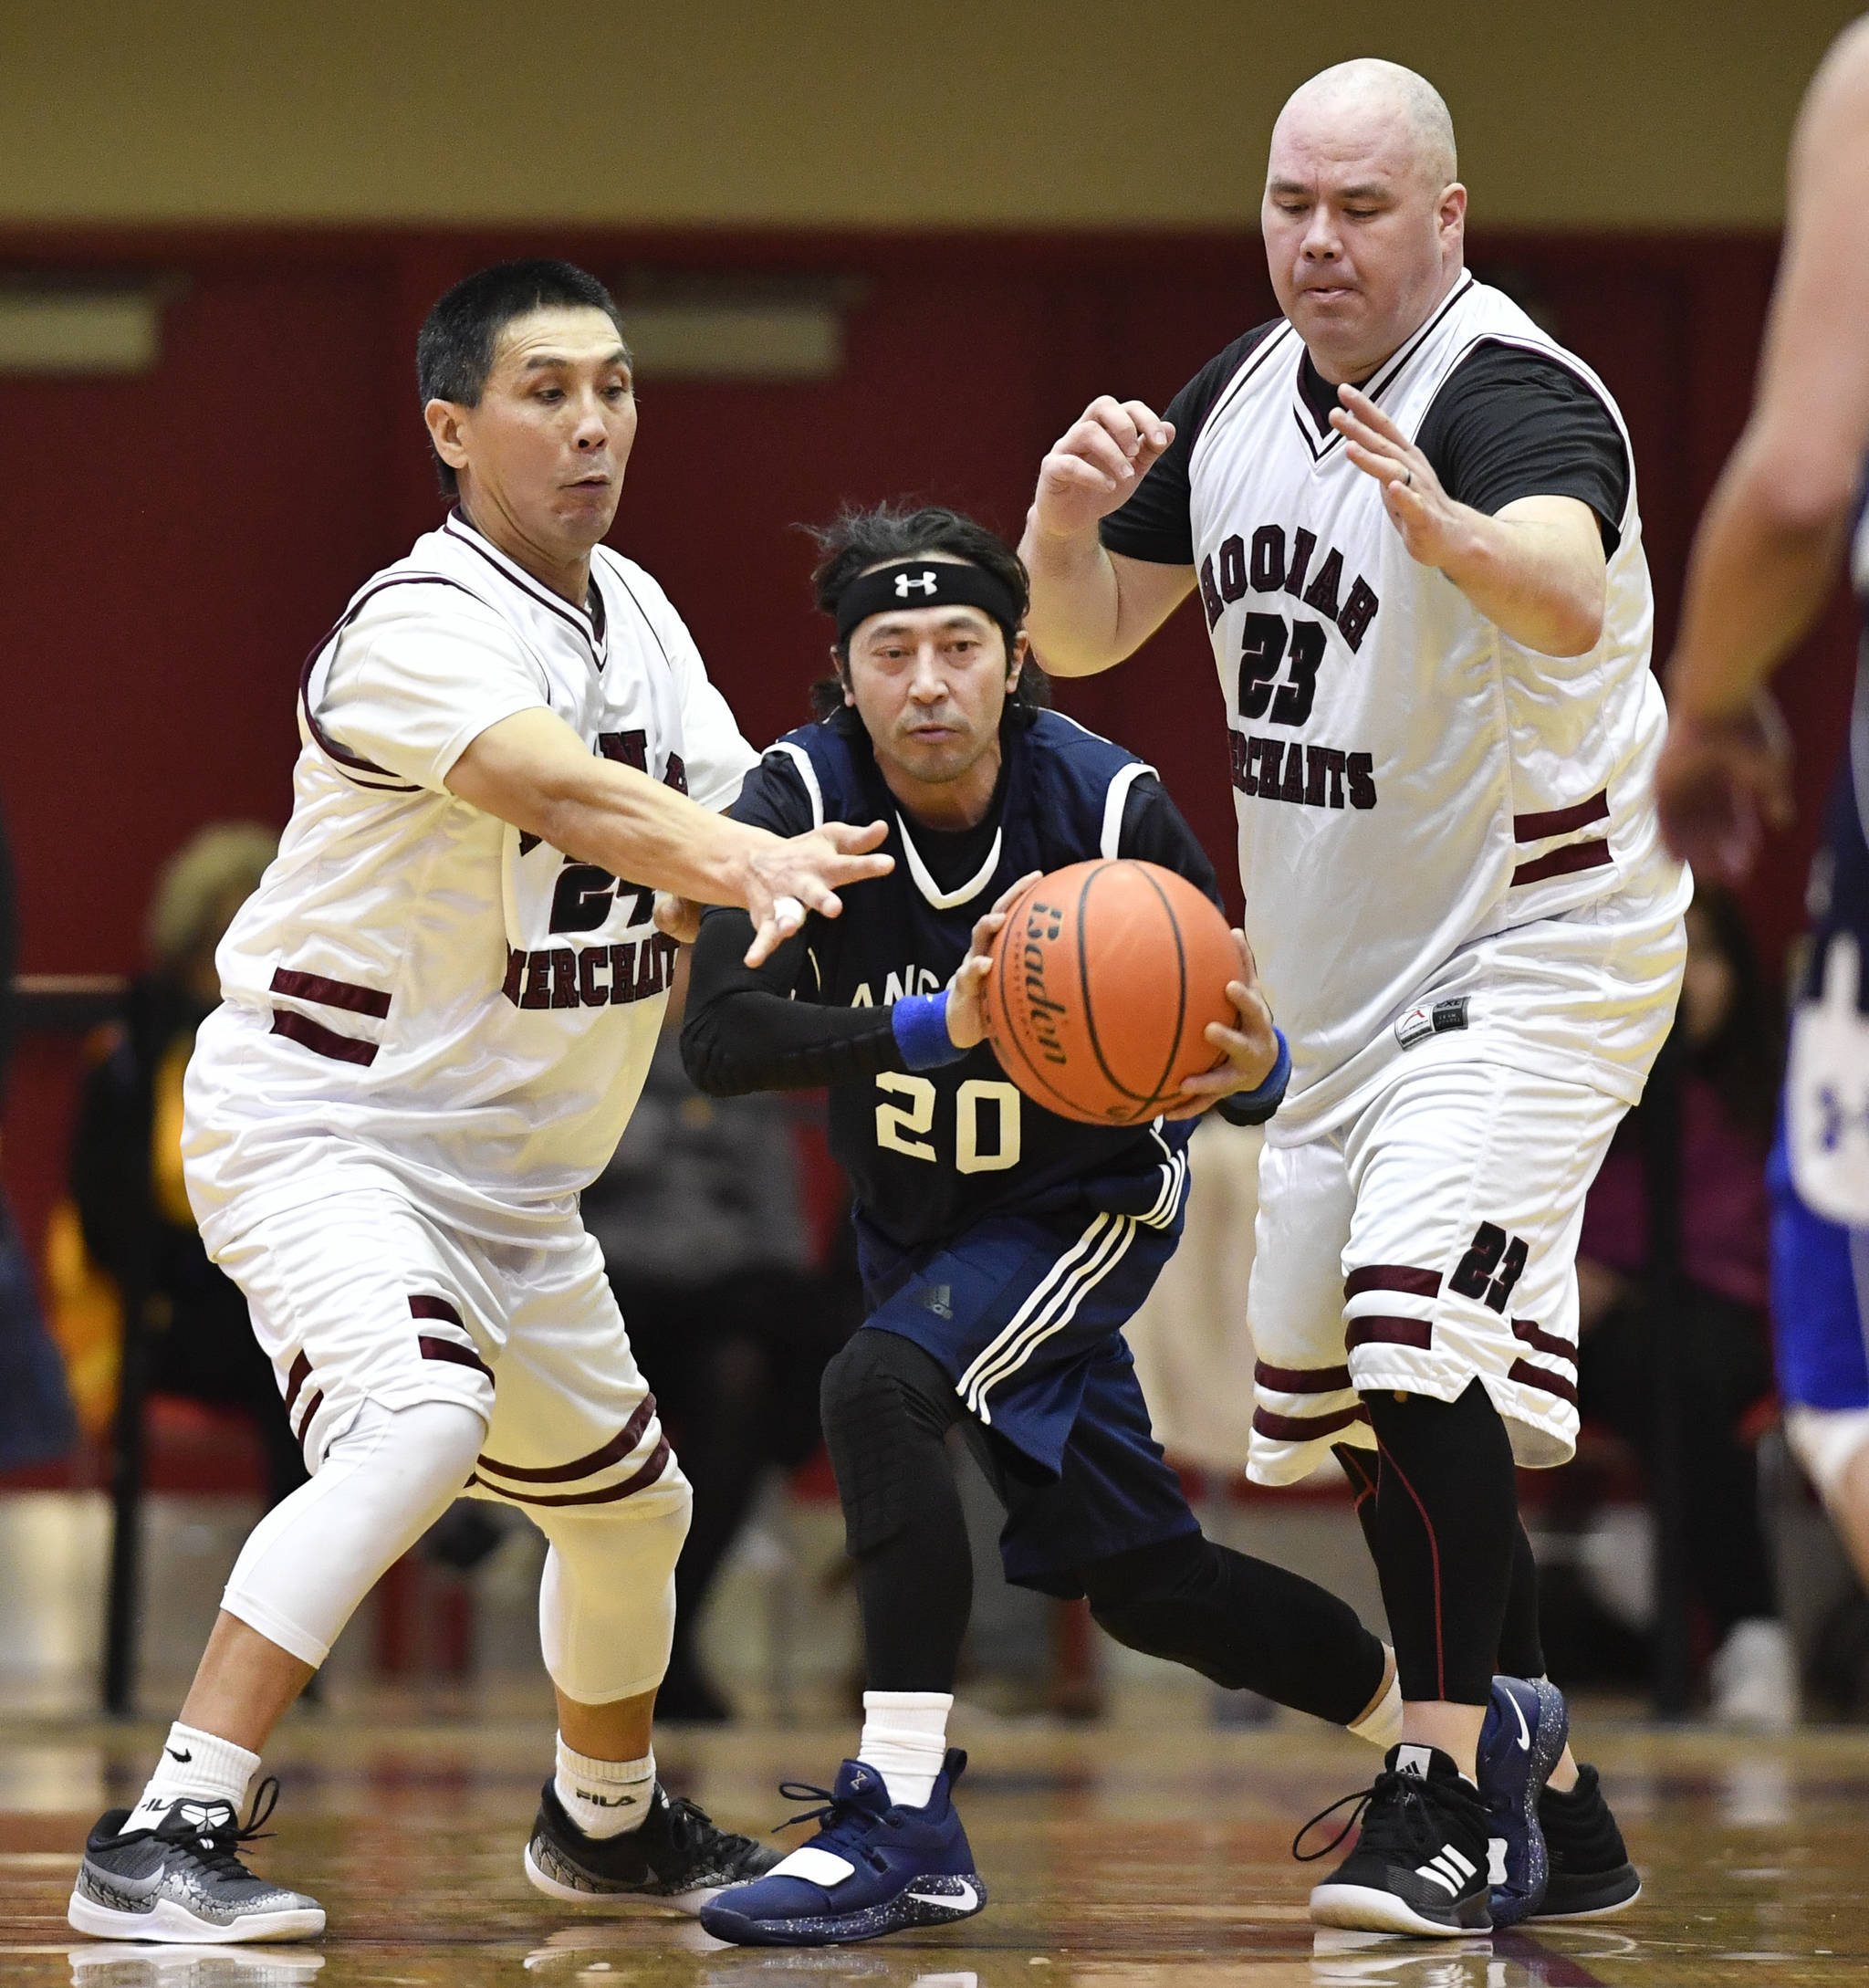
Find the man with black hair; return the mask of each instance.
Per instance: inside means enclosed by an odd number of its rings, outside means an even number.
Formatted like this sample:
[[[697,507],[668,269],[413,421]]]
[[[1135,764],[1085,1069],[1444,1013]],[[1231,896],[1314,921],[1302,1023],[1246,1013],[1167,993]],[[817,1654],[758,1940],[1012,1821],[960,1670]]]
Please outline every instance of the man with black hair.
[[[817,601],[838,626],[831,713],[778,741],[744,783],[736,815],[784,834],[841,821],[890,820],[891,876],[854,886],[836,924],[814,917],[757,968],[746,967],[747,915],[710,911],[697,944],[682,1045],[691,1077],[712,1093],[829,1084],[832,1148],[852,1180],[868,1320],[825,1373],[822,1416],[856,1567],[869,1683],[861,1743],[814,1815],[823,1826],[771,1874],[720,1895],[701,1915],[707,1930],[739,1944],[834,1944],[970,1916],[987,1896],[948,1794],[966,1763],[945,1732],[972,1593],[968,1544],[944,1437],[957,1425],[1007,1505],[1003,1558],[1010,1580],[1060,1596],[1081,1596],[1119,1640],[1387,1742],[1398,1712],[1385,1649],[1344,1605],[1301,1578],[1207,1541],[1156,1443],[1122,1330],[1180,1236],[1192,1117],[1210,1106],[1248,1124],[1276,1111],[1289,1062],[1241,942],[1237,1029],[1207,1029],[1221,1066],[1187,1083],[1173,1121],[1110,1130],[1060,1119],[1008,1083],[983,1036],[985,952],[1025,877],[1094,856],[1140,858],[1175,871],[1218,902],[1212,867],[1152,769],[1119,748],[1043,707],[1022,628],[1028,583],[1016,554],[956,512],[882,508],[845,517],[820,536]]]
[[[245,1292],[313,1479],[263,1518],[240,1555],[196,1678],[139,1803],[105,1815],[89,1837],[68,1913],[78,1930],[107,1937],[195,1941],[305,1938],[325,1925],[317,1902],[252,1878],[236,1853],[265,1815],[237,1820],[265,1740],[377,1578],[463,1491],[525,1509],[550,1539],[540,1597],[541,1644],[559,1704],[559,1753],[525,1857],[530,1881],[554,1898],[588,1903],[648,1899],[686,1909],[772,1859],[660,1787],[650,1741],[654,1694],[670,1654],[673,1572],[691,1504],[577,1201],[617,1146],[658,1037],[675,942],[651,923],[656,890],[745,908],[755,965],[804,918],[835,916],[838,887],[887,872],[880,826],[813,828],[788,841],[722,815],[754,761],[673,605],[643,570],[604,548],[637,425],[629,351],[604,288],[570,265],[532,261],[481,271],[436,303],[417,342],[423,421],[454,512],[358,593],[301,675],[294,811],[277,856],[217,953],[224,1003],[202,1026],[185,1084],[185,1180],[205,1247]]]

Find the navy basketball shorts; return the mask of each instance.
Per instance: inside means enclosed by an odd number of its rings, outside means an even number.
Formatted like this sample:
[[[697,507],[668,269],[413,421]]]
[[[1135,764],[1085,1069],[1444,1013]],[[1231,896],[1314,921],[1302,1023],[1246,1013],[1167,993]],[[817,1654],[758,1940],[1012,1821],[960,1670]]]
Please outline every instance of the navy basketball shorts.
[[[1869,1231],[1852,1229],[1818,1214],[1801,1198],[1793,1181],[1781,1127],[1767,1167],[1771,1212],[1770,1242],[1772,1307],[1778,1380],[1788,1439],[1811,1480],[1826,1498],[1833,1495],[1856,1456],[1869,1441]]]
[[[1002,1216],[982,1221],[951,1244],[906,1252],[895,1249],[859,1218],[860,1257],[870,1313],[864,1328],[893,1332],[923,1347],[947,1373],[970,1419],[962,1423],[1008,1510],[1000,1552],[1008,1581],[1072,1599],[1084,1592],[1073,1571],[1091,1562],[1199,1530],[1176,1475],[1153,1436],[1149,1413],[1122,1327],[1145,1297],[1179,1240],[1179,1212],[1171,1229],[1154,1228],[1126,1215],[1099,1213],[1054,1220]]]

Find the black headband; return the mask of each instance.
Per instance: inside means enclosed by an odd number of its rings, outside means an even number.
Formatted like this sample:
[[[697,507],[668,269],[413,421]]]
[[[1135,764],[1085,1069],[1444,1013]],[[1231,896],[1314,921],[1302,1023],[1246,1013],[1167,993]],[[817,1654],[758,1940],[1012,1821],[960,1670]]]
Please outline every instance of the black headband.
[[[980,565],[944,559],[910,559],[861,575],[845,588],[835,606],[839,647],[846,646],[857,625],[870,617],[892,611],[959,605],[976,607],[989,615],[1004,631],[1009,662],[1016,639],[1020,612],[1014,594],[1001,580]]]

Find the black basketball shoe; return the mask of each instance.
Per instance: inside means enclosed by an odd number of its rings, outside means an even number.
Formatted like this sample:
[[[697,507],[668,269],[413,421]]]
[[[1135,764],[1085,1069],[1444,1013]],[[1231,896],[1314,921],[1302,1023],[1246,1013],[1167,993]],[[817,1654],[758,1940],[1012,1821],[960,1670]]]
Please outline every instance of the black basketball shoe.
[[[279,1783],[270,1776],[258,1789],[246,1823],[242,1826],[230,1802],[178,1799],[156,1828],[121,1834],[131,1810],[109,1811],[90,1832],[68,1909],[68,1922],[76,1930],[108,1940],[153,1941],[193,1944],[309,1939],[325,1930],[325,1912],[312,1898],[266,1883],[247,1870],[240,1860],[239,1846],[256,1837],[277,1802]]]
[[[1641,1879],[1629,1857],[1618,1826],[1603,1794],[1594,1766],[1580,1764],[1578,1783],[1566,1794],[1546,1785],[1539,1797],[1539,1817],[1549,1852],[1550,1876],[1541,1905],[1532,1916],[1535,1920],[1571,1920],[1607,1915],[1632,1904],[1641,1893]]]
[[[527,1876],[536,1889],[559,1900],[587,1904],[652,1903],[694,1914],[722,1889],[757,1878],[780,1859],[781,1850],[717,1828],[697,1805],[683,1797],[671,1797],[658,1781],[648,1815],[639,1829],[609,1838],[590,1838],[569,1818],[548,1780],[524,1861]]]
[[[1490,1930],[1488,1810],[1474,1784],[1462,1777],[1451,1758],[1438,1749],[1404,1742],[1392,1749],[1369,1792],[1342,1799],[1358,1803],[1363,1824],[1358,1846],[1329,1878],[1310,1892],[1310,1918],[1317,1926],[1449,1939]],[[1340,1802],[1306,1825],[1292,1847],[1301,1860],[1311,1860],[1298,1847],[1310,1828],[1343,1805]],[[1333,1843],[1311,1856],[1328,1855],[1348,1833],[1349,1824]]]

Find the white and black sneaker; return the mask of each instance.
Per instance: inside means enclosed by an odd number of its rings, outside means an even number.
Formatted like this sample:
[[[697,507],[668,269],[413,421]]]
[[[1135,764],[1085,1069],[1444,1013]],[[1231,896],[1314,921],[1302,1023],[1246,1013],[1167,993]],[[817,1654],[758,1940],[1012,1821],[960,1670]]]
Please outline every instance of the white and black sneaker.
[[[569,1818],[548,1780],[525,1857],[525,1872],[535,1889],[562,1901],[587,1904],[658,1904],[694,1914],[723,1889],[757,1879],[779,1860],[781,1850],[717,1827],[693,1801],[670,1795],[658,1781],[647,1816],[638,1829],[608,1838],[590,1837]]]
[[[1337,1847],[1361,1814],[1359,1844],[1331,1876],[1310,1893],[1310,1910],[1314,1925],[1357,1930],[1454,1939],[1490,1930],[1488,1811],[1477,1788],[1460,1774],[1452,1759],[1440,1750],[1404,1742],[1391,1750],[1370,1791],[1342,1799],[1359,1805],[1342,1834],[1322,1850],[1307,1854],[1299,1847],[1309,1830],[1344,1804],[1334,1804],[1308,1824],[1293,1844],[1294,1854],[1307,1862]]]
[[[270,1776],[258,1789],[247,1822],[240,1826],[232,1804],[223,1800],[178,1799],[154,1828],[122,1833],[131,1810],[112,1810],[102,1816],[89,1836],[68,1910],[68,1923],[78,1931],[107,1940],[150,1941],[193,1944],[310,1939],[323,1932],[326,1914],[312,1898],[266,1883],[245,1868],[238,1847],[257,1837],[277,1800],[278,1782]]]

